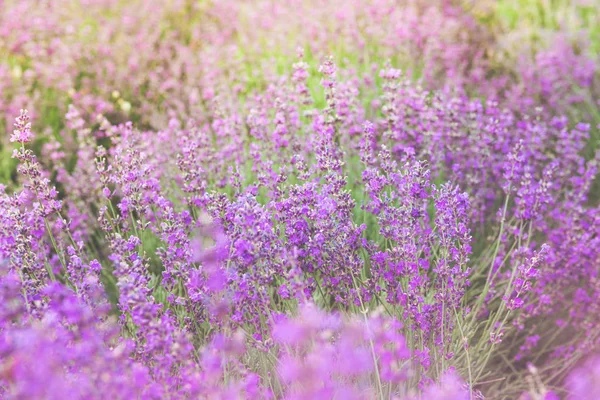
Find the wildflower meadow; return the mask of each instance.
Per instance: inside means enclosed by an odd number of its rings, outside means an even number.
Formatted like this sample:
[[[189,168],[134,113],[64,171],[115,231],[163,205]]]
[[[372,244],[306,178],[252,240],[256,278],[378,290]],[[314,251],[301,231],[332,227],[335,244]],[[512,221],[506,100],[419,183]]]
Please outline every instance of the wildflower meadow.
[[[600,2],[587,0],[0,0],[0,399],[198,399],[597,400],[600,393]]]

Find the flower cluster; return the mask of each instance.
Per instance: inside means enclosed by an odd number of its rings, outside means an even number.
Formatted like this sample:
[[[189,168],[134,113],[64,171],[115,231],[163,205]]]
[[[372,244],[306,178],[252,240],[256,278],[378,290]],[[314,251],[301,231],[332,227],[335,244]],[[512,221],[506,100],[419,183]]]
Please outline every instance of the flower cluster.
[[[507,54],[510,35],[500,18],[454,0],[396,2],[388,0],[283,1],[172,2],[101,0],[68,3],[6,0],[0,10],[0,110],[10,128],[0,146],[0,398],[138,398],[433,399],[590,397],[595,393],[596,360],[581,358],[600,351],[600,195],[598,183],[598,62],[583,29],[551,32],[548,40],[524,39]],[[582,5],[570,23],[584,27],[596,13]],[[508,4],[497,6],[508,16]]]

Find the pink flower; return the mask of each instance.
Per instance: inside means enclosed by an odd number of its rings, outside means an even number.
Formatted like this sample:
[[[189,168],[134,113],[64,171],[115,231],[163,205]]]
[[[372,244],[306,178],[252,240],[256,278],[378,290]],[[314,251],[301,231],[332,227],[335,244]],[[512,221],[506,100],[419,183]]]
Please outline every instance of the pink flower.
[[[31,130],[31,124],[29,121],[29,116],[27,110],[21,109],[19,117],[17,117],[14,125],[15,129],[12,134],[10,138],[10,142],[16,142],[24,144],[32,141],[33,137]]]

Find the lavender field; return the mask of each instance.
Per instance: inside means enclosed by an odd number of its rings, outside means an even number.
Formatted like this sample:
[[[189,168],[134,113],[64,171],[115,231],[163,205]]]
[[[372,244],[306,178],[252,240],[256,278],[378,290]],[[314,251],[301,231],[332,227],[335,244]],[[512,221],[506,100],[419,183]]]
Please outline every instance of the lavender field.
[[[464,400],[469,399],[600,400],[600,13],[600,3],[593,0],[0,0],[0,399],[333,399]]]

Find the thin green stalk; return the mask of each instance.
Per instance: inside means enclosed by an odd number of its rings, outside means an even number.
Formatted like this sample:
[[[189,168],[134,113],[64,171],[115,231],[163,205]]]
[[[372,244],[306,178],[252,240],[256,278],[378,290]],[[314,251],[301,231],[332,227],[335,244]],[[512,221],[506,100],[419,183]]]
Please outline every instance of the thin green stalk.
[[[382,400],[385,398],[383,392],[379,369],[377,359],[374,348],[374,345],[370,333],[369,335],[369,341],[371,353],[373,359],[376,376],[376,380],[377,386],[378,391]],[[361,313],[363,316],[367,330],[370,331],[367,315],[368,310],[365,309],[363,301],[354,279],[354,276],[351,272],[354,287],[357,293],[361,307]]]
[[[471,311],[472,315],[471,320],[469,323],[469,328],[473,324],[477,315],[490,288],[494,264],[494,260],[495,260],[499,251],[502,236],[504,232],[505,220],[510,196],[508,194],[505,199],[499,232],[494,252],[490,262],[489,269],[485,285],[483,290],[473,310]],[[507,191],[510,194],[510,184]]]

